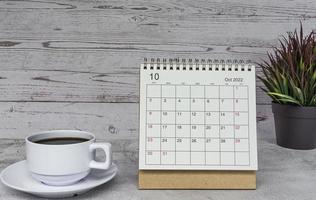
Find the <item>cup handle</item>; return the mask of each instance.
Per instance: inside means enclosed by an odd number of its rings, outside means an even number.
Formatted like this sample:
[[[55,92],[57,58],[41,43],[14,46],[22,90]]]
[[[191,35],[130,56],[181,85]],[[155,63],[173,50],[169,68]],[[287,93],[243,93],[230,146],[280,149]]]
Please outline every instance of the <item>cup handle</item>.
[[[93,152],[97,149],[102,149],[104,151],[105,155],[105,161],[103,162],[98,162],[94,160],[93,160],[89,163],[89,167],[92,168],[105,170],[109,169],[112,163],[112,153],[111,144],[109,143],[94,143],[89,146],[90,153],[91,152]]]

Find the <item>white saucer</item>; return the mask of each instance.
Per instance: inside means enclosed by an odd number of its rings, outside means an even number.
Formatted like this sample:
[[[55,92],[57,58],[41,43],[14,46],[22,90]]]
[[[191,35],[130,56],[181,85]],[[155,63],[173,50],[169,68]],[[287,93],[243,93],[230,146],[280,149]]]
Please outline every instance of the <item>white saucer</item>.
[[[118,170],[116,165],[113,163],[109,170],[95,170],[94,168],[88,176],[77,183],[72,185],[66,186],[52,186],[46,185],[33,179],[27,170],[26,165],[26,161],[24,160],[11,165],[4,169],[1,173],[0,178],[3,183],[7,186],[14,189],[35,195],[40,197],[53,198],[59,198],[76,196],[80,194],[84,193],[94,188],[111,180],[116,174]]]

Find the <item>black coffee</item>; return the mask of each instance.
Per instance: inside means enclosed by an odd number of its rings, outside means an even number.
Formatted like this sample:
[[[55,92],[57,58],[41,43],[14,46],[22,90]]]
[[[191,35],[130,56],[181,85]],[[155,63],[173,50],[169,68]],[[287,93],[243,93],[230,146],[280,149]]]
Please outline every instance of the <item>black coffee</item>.
[[[39,144],[54,145],[58,145],[73,144],[85,142],[90,140],[88,139],[83,138],[69,137],[63,137],[61,138],[49,138],[36,141],[34,142]]]

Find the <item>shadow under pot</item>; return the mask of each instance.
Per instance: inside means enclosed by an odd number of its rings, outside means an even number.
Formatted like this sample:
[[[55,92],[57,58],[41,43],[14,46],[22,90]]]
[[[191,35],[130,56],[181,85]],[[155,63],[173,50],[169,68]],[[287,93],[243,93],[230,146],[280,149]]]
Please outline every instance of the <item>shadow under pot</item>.
[[[276,137],[277,143],[280,146],[293,149],[298,149],[302,150],[315,149],[316,147],[316,107],[307,107],[291,105],[284,105],[272,102],[272,109],[274,116]]]

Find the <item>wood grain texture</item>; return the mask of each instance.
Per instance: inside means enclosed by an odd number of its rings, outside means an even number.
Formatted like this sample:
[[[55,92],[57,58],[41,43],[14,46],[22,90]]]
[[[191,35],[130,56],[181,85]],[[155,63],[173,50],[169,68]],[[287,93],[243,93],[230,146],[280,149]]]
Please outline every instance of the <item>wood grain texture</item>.
[[[103,104],[95,103],[66,103],[24,102],[10,102],[6,103],[2,102],[0,105],[0,138],[22,138],[35,132],[46,130],[61,129],[73,129],[89,131],[95,134],[98,139],[129,139],[138,137],[138,105],[131,103],[122,103],[118,104],[114,103]]]
[[[56,129],[73,129],[89,131],[95,134],[98,139],[109,140],[118,140],[122,139],[126,140],[131,139],[138,139],[139,122],[138,109],[138,104],[132,103],[76,103],[32,102],[0,102],[0,138],[21,139],[35,132]],[[260,123],[272,120],[271,107],[270,105],[261,105],[257,107],[257,121]]]
[[[0,70],[1,74],[0,83],[0,102],[29,101],[36,102],[40,101],[51,102],[81,102],[134,103],[138,103],[139,99],[139,67],[140,59],[133,60],[134,55],[122,58],[117,57],[113,58],[108,55],[102,55],[95,53],[95,55],[86,57],[81,54],[77,54],[73,66],[76,62],[77,69],[68,69],[66,66],[56,69],[43,66],[42,69],[38,69],[25,66],[18,69]],[[68,59],[74,55],[65,54],[67,55],[57,54],[54,58],[59,59],[58,61],[30,56],[30,62],[41,60],[44,62],[55,62],[55,65],[65,65],[70,64]],[[269,104],[270,100],[263,92],[260,88],[263,85],[258,80],[257,85],[257,100],[258,104]],[[95,58],[100,71],[96,71],[89,69],[89,65],[94,62]],[[53,63],[49,63],[48,66],[53,66]],[[15,66],[20,66],[18,62]],[[132,62],[135,64],[130,64]]]
[[[312,30],[316,21],[316,2],[311,0],[302,2],[298,0],[266,1],[255,0],[250,2],[245,0],[231,1],[172,1],[168,0],[158,1],[67,1],[0,1],[0,102],[17,102],[22,101],[43,102],[138,102],[138,69],[143,57],[171,57],[226,58],[250,59],[256,62],[266,58],[265,52],[270,50],[271,46],[276,45],[280,35],[292,30],[299,25],[299,19],[303,22],[306,32]],[[258,88],[257,93],[257,104],[269,104],[270,99]],[[257,87],[262,83],[258,82]]]

